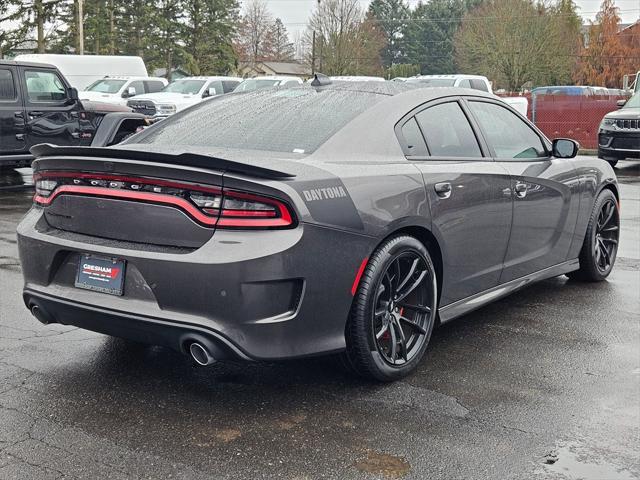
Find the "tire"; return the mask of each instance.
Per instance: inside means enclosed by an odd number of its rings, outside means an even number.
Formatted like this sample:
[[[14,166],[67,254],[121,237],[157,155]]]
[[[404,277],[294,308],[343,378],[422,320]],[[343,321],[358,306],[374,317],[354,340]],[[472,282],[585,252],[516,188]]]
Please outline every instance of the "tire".
[[[437,313],[438,294],[436,272],[426,247],[414,237],[402,235],[386,240],[372,255],[363,273],[352,307],[345,331],[347,347],[343,362],[359,375],[369,379],[385,382],[400,379],[413,371],[424,355],[433,329]]]
[[[596,198],[589,221],[579,259],[580,268],[574,272],[567,274],[570,278],[583,281],[596,282],[602,281],[607,278],[614,266],[618,247],[620,224],[617,199],[611,190],[605,189]]]

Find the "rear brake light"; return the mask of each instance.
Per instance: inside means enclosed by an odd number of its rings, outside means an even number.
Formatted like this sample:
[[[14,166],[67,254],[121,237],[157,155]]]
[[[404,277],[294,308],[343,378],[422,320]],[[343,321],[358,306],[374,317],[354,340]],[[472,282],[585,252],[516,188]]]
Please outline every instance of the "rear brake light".
[[[232,191],[224,191],[224,197],[222,205],[222,209],[218,221],[218,227],[253,228],[280,228],[289,227],[294,224],[293,216],[288,206],[283,202],[272,198],[268,198],[242,192]]]
[[[218,187],[183,183],[151,178],[134,178],[111,175],[65,172],[53,173],[49,174],[35,174],[36,192],[33,203],[43,206],[49,205],[58,194],[78,194],[117,198],[170,205],[186,212],[194,219],[208,227],[256,229],[265,228],[285,228],[294,226],[294,216],[287,204],[280,200],[244,192],[224,190]]]

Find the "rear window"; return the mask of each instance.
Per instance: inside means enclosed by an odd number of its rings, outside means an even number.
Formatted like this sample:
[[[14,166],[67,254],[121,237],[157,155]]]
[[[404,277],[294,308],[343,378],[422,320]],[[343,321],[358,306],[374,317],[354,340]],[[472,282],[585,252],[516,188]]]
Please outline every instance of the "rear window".
[[[152,143],[160,145],[177,145],[301,153],[311,153],[356,116],[387,97],[377,93],[340,90],[317,90],[307,87],[290,89],[260,90],[256,92],[221,96],[174,115],[133,138],[131,143]]]

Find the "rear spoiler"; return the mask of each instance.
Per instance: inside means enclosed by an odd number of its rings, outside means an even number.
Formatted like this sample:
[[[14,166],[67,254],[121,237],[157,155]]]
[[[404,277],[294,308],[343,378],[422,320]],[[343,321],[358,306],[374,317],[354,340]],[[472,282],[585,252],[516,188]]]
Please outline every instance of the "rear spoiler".
[[[95,147],[60,146],[45,143],[33,146],[29,151],[37,158],[51,156],[82,157],[95,157],[154,162],[196,167],[209,170],[225,171],[268,179],[281,179],[294,178],[295,174],[288,173],[244,163],[201,154],[187,153],[173,154],[113,148]]]

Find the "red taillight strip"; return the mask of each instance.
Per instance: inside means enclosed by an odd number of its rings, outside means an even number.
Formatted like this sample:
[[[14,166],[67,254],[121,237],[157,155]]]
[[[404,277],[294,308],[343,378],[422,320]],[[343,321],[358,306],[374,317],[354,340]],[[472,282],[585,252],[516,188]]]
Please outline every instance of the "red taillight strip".
[[[185,211],[195,219],[205,225],[212,227],[216,226],[217,218],[207,216],[186,200],[180,197],[155,193],[112,189],[101,187],[78,186],[70,185],[64,185],[55,189],[51,195],[47,197],[36,195],[34,197],[34,202],[44,206],[49,205],[55,198],[61,194],[83,194],[102,197],[121,198],[169,205],[177,207]]]
[[[44,179],[67,178],[78,178],[113,181],[119,181],[131,183],[160,186],[211,193],[221,194],[221,187],[206,186],[195,184],[184,183],[146,177],[132,177],[119,175],[103,174],[64,172],[47,172],[43,173],[38,173],[34,174],[34,181]]]
[[[227,217],[274,217],[277,215],[275,211],[269,210],[263,210],[265,211],[257,210],[242,210],[226,209],[222,211],[222,216]]]

